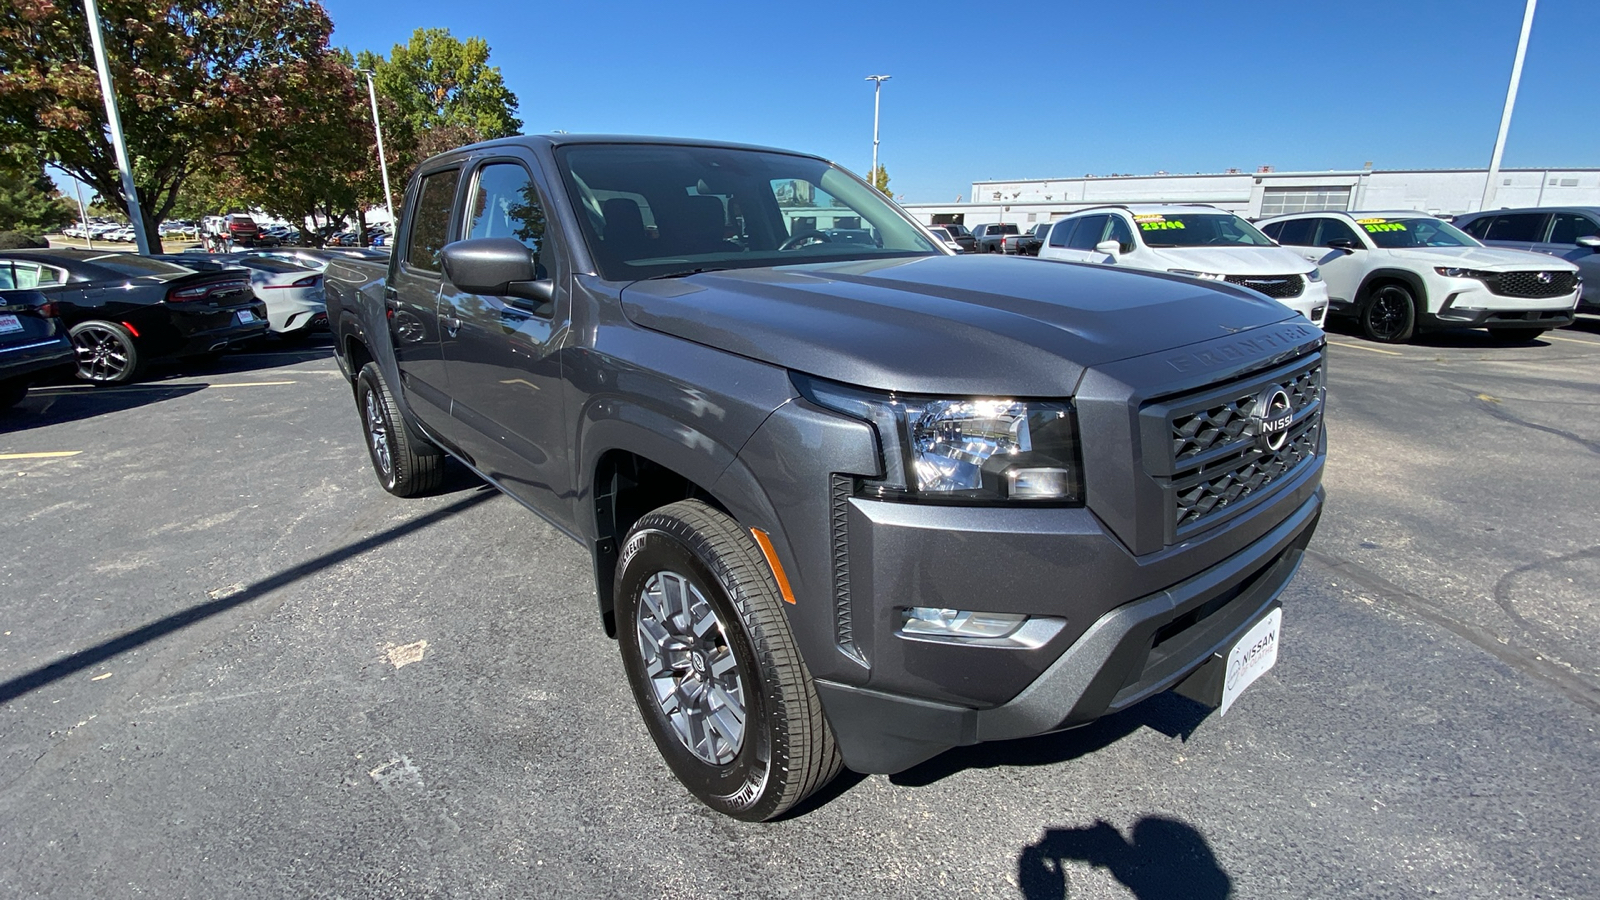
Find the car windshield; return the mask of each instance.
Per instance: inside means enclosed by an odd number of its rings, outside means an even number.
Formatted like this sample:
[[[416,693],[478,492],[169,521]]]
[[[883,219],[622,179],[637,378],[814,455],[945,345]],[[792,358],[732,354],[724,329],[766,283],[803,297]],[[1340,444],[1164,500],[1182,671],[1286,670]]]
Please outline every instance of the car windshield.
[[[1357,224],[1366,231],[1368,238],[1381,248],[1396,249],[1426,247],[1478,247],[1484,245],[1451,224],[1432,217],[1399,218],[1389,217],[1363,217],[1356,220]]]
[[[614,280],[674,276],[707,270],[944,254],[914,224],[891,206],[881,193],[825,161],[782,153],[710,147],[631,144],[579,144],[557,148],[557,161],[579,211],[580,228],[603,277]]]
[[[1146,244],[1152,247],[1242,246],[1272,246],[1272,241],[1242,218],[1232,214],[1212,212],[1164,212],[1134,215],[1135,222]]]

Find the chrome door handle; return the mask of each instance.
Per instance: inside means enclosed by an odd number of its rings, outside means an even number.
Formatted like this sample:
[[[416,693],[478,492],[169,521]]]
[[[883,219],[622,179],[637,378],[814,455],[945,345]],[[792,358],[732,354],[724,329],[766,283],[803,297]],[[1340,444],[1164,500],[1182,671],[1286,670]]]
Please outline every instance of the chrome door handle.
[[[450,337],[455,337],[461,325],[460,319],[452,316],[441,316],[440,321],[441,325],[448,333]]]

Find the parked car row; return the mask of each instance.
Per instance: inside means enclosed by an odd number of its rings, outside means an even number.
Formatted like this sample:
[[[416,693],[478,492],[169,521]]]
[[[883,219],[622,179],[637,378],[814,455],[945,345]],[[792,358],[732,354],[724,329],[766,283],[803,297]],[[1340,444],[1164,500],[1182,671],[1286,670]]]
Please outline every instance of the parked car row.
[[[21,291],[39,295],[22,300],[7,299],[6,312],[0,314],[0,332],[26,336],[28,341],[52,339],[61,330],[67,334],[79,378],[95,384],[122,384],[136,379],[147,364],[159,359],[216,357],[230,346],[265,335],[269,329],[268,304],[256,296],[249,269],[222,266],[210,271],[201,266],[131,254],[68,249],[0,251],[0,291]],[[25,315],[59,318],[57,332],[29,327]],[[28,377],[29,373],[0,370],[5,379]],[[20,400],[16,381],[6,389]]]

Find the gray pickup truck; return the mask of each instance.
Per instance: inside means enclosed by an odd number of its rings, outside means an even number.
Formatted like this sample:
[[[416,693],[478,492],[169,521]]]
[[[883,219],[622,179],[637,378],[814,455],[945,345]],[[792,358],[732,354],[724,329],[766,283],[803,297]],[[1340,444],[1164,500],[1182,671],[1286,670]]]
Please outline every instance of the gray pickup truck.
[[[335,260],[326,271],[328,313],[379,482],[400,497],[437,490],[449,455],[591,552],[601,625],[616,638],[639,711],[671,771],[710,808],[753,821],[779,816],[846,767],[865,773],[900,772],[955,746],[1036,735],[1082,725],[1170,688],[1222,709],[1276,658],[1281,593],[1295,572],[1322,508],[1324,335],[1300,316],[1250,291],[1170,276],[1077,265],[1022,266],[992,257],[955,256],[866,182],[818,157],[739,145],[629,137],[521,136],[462,148],[426,161],[409,182],[391,262]],[[872,228],[874,243],[830,241],[828,228]]]

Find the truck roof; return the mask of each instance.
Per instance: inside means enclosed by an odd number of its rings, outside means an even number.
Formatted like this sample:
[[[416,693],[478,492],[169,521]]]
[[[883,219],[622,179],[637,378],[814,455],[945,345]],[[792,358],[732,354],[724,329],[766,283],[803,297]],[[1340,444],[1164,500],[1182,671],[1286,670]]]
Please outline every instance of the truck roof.
[[[534,134],[495,139],[453,149],[438,156],[445,156],[485,148],[518,145],[556,147],[581,144],[614,144],[667,145],[721,148],[739,150],[777,153],[823,159],[813,154],[766,146],[722,141],[675,137],[615,134]]]

